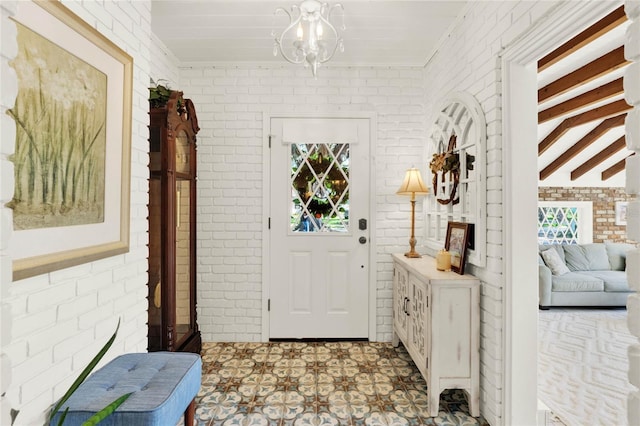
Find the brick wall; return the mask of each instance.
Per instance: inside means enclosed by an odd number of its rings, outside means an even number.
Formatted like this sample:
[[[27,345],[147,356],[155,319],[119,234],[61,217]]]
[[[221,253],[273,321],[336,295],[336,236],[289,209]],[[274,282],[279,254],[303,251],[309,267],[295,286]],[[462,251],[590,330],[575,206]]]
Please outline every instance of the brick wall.
[[[625,38],[625,58],[633,63],[624,73],[625,99],[629,105],[633,105],[633,111],[628,114],[625,123],[625,133],[628,147],[633,150],[636,156],[640,154],[640,72],[638,72],[640,68],[640,0],[624,0],[625,12],[631,23]],[[631,385],[628,396],[627,413],[628,425],[640,424],[640,346],[637,341],[628,348],[629,360],[628,378]],[[637,293],[628,297],[627,306],[627,324],[631,334],[640,339],[640,295]],[[636,244],[640,242],[637,231],[640,227],[640,217],[636,214],[628,216],[629,235],[634,239]],[[631,289],[640,291],[640,277],[631,268],[627,268],[627,278]],[[630,184],[627,189],[630,195],[635,195],[634,203],[637,203],[638,191]],[[629,179],[636,175],[628,165],[626,173]],[[637,262],[639,258],[636,248],[634,258]],[[631,251],[628,256],[632,256]]]
[[[0,149],[0,351],[0,425],[11,424],[10,412],[14,402],[7,395],[12,379],[12,359],[5,350],[11,342],[13,320],[11,314],[11,305],[8,301],[12,270],[11,260],[8,255],[9,241],[12,230],[12,219],[11,212],[2,206],[11,200],[13,193],[13,164],[8,158],[13,152],[13,144],[8,144],[3,141],[15,141],[15,124],[5,111],[13,106],[17,91],[17,76],[9,66],[9,61],[15,56],[17,49],[17,44],[15,40],[16,30],[15,25],[7,18],[15,13],[17,6],[17,1],[2,1],[0,5]]]
[[[317,80],[309,79],[308,70],[286,66],[269,68],[237,66],[185,67],[180,74],[180,87],[195,102],[203,131],[199,134],[198,296],[199,320],[204,340],[259,340],[261,327],[261,272],[262,174],[263,112],[366,111],[375,113],[378,123],[376,148],[377,278],[377,339],[387,342],[391,336],[391,300],[392,266],[388,253],[404,249],[407,243],[408,203],[394,195],[400,178],[407,166],[423,155],[426,131],[441,99],[452,91],[468,91],[481,103],[487,122],[487,255],[487,267],[471,269],[483,280],[481,337],[482,412],[492,425],[502,425],[504,353],[502,214],[502,147],[500,51],[553,7],[551,2],[485,2],[470,5],[424,69],[323,67]],[[422,235],[422,221],[418,218],[416,235]]]
[[[150,60],[150,2],[64,2],[70,9],[133,57],[134,61],[133,120],[131,181],[130,249],[128,253],[11,283],[11,262],[6,255],[11,247],[11,211],[3,206],[0,210],[0,253],[2,309],[2,414],[0,425],[9,424],[9,409],[20,410],[16,425],[44,424],[48,407],[62,395],[114,331],[118,317],[122,321],[118,338],[102,363],[122,353],[146,350],[147,295],[147,203],[148,123],[147,106]],[[3,204],[11,199],[13,194],[13,167],[7,157],[14,151],[15,123],[3,112],[13,106],[18,84],[8,62],[15,54],[15,25],[10,19],[22,2],[1,1],[2,75],[0,88],[2,131],[0,142],[0,173],[2,180],[0,200]]]
[[[504,142],[502,132],[502,85],[501,52],[555,7],[554,2],[476,2],[469,5],[425,68],[425,112],[429,118],[438,110],[440,100],[453,91],[466,91],[475,97],[481,105],[485,115],[487,126],[487,175],[486,179],[487,195],[487,264],[485,268],[470,268],[470,272],[482,279],[481,304],[481,413],[494,426],[503,425],[505,366],[504,358],[505,344],[503,333],[505,328],[504,301],[505,284],[503,274],[503,215],[502,148]]]
[[[626,239],[626,226],[615,225],[615,205],[616,201],[627,201],[632,198],[626,194],[624,188],[613,188],[595,187],[591,188],[579,187],[539,187],[539,200],[544,201],[591,201],[593,206],[593,242],[631,242]]]
[[[262,329],[262,238],[263,210],[263,145],[266,139],[263,133],[263,113],[288,112],[374,112],[377,120],[377,134],[372,136],[375,150],[378,263],[377,267],[377,340],[391,341],[391,305],[392,271],[390,253],[405,250],[410,232],[410,203],[395,194],[405,172],[422,155],[425,130],[423,103],[423,73],[421,68],[352,68],[322,67],[316,81],[304,67],[284,65],[271,68],[246,66],[192,67],[181,69],[180,87],[195,103],[201,129],[198,136],[198,316],[204,341],[260,341]]]

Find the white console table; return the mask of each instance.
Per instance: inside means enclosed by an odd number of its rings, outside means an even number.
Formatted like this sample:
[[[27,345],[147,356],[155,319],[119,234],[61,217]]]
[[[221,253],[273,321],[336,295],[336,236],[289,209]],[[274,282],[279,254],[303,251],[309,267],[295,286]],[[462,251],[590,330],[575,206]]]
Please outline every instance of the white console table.
[[[440,393],[446,389],[464,389],[467,395],[470,413],[474,417],[480,416],[479,357],[479,333],[480,325],[479,280],[472,275],[438,271],[434,258],[425,256],[421,258],[408,258],[401,254],[393,254],[394,269],[393,282],[393,345],[397,347],[401,340],[427,383],[427,392],[430,416],[438,416]]]

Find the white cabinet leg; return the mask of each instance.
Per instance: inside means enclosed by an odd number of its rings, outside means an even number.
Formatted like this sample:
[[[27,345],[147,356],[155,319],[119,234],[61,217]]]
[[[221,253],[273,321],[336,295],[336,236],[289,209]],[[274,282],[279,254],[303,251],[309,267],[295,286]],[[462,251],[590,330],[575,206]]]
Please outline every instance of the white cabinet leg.
[[[480,393],[479,386],[473,386],[476,387],[469,392],[466,392],[469,403],[469,412],[472,417],[480,417]]]
[[[440,396],[439,392],[428,391],[428,396],[429,412],[431,417],[437,417],[439,412],[439,400]]]

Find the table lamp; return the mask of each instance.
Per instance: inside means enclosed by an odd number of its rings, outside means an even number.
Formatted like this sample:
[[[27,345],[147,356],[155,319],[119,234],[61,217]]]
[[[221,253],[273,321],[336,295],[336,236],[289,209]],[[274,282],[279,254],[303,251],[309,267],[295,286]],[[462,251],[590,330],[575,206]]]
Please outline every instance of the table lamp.
[[[411,228],[410,247],[410,251],[404,254],[406,257],[413,258],[419,258],[422,256],[415,251],[416,240],[414,235],[415,225],[415,195],[424,195],[428,194],[428,190],[423,181],[420,173],[418,169],[413,167],[407,170],[403,183],[397,192],[398,195],[407,195],[411,196]]]

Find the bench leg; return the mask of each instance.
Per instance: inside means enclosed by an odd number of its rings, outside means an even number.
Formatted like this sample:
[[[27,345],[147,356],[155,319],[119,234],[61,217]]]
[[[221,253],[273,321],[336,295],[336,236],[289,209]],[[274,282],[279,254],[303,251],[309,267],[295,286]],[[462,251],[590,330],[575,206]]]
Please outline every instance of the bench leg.
[[[184,414],[184,425],[187,426],[193,426],[195,415],[196,402],[194,398],[187,408],[187,409]]]

